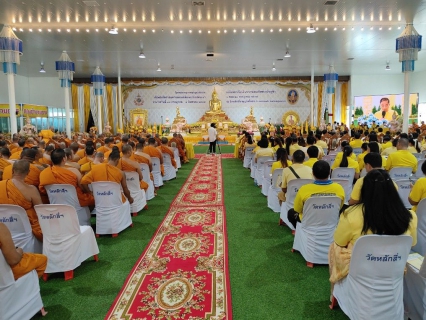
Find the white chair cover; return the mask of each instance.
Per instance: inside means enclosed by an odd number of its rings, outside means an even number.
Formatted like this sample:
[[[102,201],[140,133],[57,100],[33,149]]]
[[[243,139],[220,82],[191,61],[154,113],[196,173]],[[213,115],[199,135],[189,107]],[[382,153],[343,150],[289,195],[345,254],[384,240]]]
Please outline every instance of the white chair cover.
[[[177,166],[177,169],[181,168],[181,162],[179,154],[179,152],[178,148],[174,147],[173,149],[172,147],[174,154],[174,158],[176,162]]]
[[[421,200],[417,206],[416,212],[418,221],[417,230],[417,242],[415,246],[413,247],[413,251],[418,253],[423,256],[426,254],[426,198]]]
[[[155,191],[154,184],[150,177],[150,172],[149,167],[147,164],[143,163],[139,165],[142,172],[143,178],[144,181],[148,184],[148,188],[146,194],[146,198],[148,201],[154,198],[155,196]]]
[[[420,179],[418,178],[424,177],[424,175],[421,169],[421,167],[426,160],[426,159],[420,159],[422,160],[418,160],[417,166],[417,170],[415,174],[415,178]]]
[[[272,166],[274,162],[274,160],[269,160],[264,163],[263,168],[262,190],[262,194],[266,196],[268,195],[268,192],[271,185],[272,179],[272,177],[270,173],[271,171]]]
[[[421,320],[426,319],[426,277],[426,264],[424,261],[419,271],[408,263],[407,266],[407,272],[404,277],[403,287],[404,287],[403,299],[404,303],[404,309],[409,319],[414,320]]]
[[[0,320],[16,320],[29,319],[43,308],[43,303],[40,294],[39,279],[35,270],[32,271],[15,281],[12,271],[0,249]]]
[[[340,179],[332,178],[331,180],[336,183],[340,184],[343,188],[345,192],[345,199],[344,203],[347,204],[350,198],[351,192],[352,194],[353,184],[353,180],[344,179]]]
[[[160,161],[159,159],[155,157],[151,157],[152,167],[152,172],[154,180],[154,185],[155,187],[159,187],[163,186],[163,179],[161,173],[161,167]]]
[[[366,168],[363,168],[360,173],[360,177],[365,177],[367,174]]]
[[[405,207],[409,209],[413,206],[409,203],[408,198],[411,190],[411,186],[412,182],[408,179],[403,179],[399,180],[394,180],[398,187],[398,193]]]
[[[325,155],[329,154],[328,153],[328,148],[323,148],[324,154]]]
[[[255,179],[257,166],[257,163],[255,163],[255,159],[254,154],[251,159],[250,166],[251,174],[250,172],[250,177],[254,179]],[[256,185],[256,180],[255,183]]]
[[[272,182],[268,190],[267,198],[268,204],[268,208],[272,209],[275,212],[279,213],[280,209],[279,200],[277,196],[281,189],[278,185],[282,180],[282,173],[283,169],[281,168],[277,168],[279,169],[275,169],[272,175]]]
[[[301,223],[297,223],[296,228],[296,232],[293,245],[293,249],[299,251],[307,262],[318,264],[328,264],[328,253],[330,245],[333,241],[333,235],[339,219],[339,212],[341,205],[341,199],[335,196],[315,196],[308,199],[305,203],[303,209],[303,218]]]
[[[80,226],[78,220],[77,214],[74,208],[68,205],[53,204],[34,205],[35,212],[36,211],[43,234],[43,254],[48,257],[47,267],[45,273],[65,272],[73,270],[89,257],[97,255],[99,251],[93,231],[90,226]]]
[[[372,235],[366,235],[359,238],[356,242],[352,251],[349,273],[346,277],[334,285],[333,295],[338,301],[340,307],[345,314],[351,319],[404,319],[403,296],[403,278],[404,270],[410,250],[412,242],[411,236],[404,235],[398,236]]]
[[[415,158],[419,160],[425,159],[425,154],[421,153],[413,153],[413,156],[417,157]]]
[[[251,163],[251,160],[253,157],[254,156],[252,152],[254,148],[252,147],[246,147],[244,153],[243,167],[245,168],[249,168]]]
[[[90,221],[91,215],[90,211],[88,207],[81,207],[78,198],[75,188],[71,185],[67,184],[54,184],[50,185],[46,185],[45,188],[48,195],[50,204],[64,204],[69,205],[75,208],[78,216],[79,224],[83,226],[86,225],[91,225]]]
[[[363,152],[362,149],[363,148],[353,148],[353,153],[357,156]]]
[[[348,180],[353,182],[355,174],[355,169],[351,168],[339,167],[332,170],[331,179],[343,179]]]
[[[128,227],[132,224],[130,205],[127,199],[124,204],[122,202],[121,187],[118,183],[112,182],[93,182],[92,185],[97,215],[96,216],[96,234],[117,234]]]
[[[173,166],[171,160],[171,158],[169,154],[163,153],[163,158],[164,174],[165,172],[163,179],[165,181],[171,180],[176,178],[176,170]]]
[[[257,185],[259,186],[262,184],[263,180],[263,167],[266,162],[273,159],[271,158],[273,157],[266,156],[262,156],[257,158],[257,163],[255,175],[255,180]]]
[[[392,180],[396,180],[409,179],[412,173],[412,168],[410,167],[393,167],[389,172],[389,176],[390,176]]]
[[[282,203],[280,211],[280,218],[291,230],[295,230],[295,229],[288,219],[288,211],[292,208],[294,207],[294,201],[297,193],[301,186],[305,185],[306,184],[312,183],[314,181],[311,179],[295,179],[288,182],[287,186],[286,201]]]
[[[334,154],[330,154],[325,156],[321,159],[327,162],[328,164],[329,162],[330,167],[332,166],[335,160],[336,155]]]
[[[134,202],[130,205],[132,214],[133,213],[137,213],[145,207],[147,203],[145,193],[145,191],[140,188],[139,178],[139,174],[136,172],[125,172],[123,173],[127,176],[126,177],[127,186],[130,192],[131,197],[133,198]]]
[[[21,207],[16,205],[8,205],[4,204],[0,206],[0,222],[2,222],[7,226],[11,233],[13,241],[16,247],[22,248],[24,252],[37,253],[42,253],[42,244],[34,235],[27,215],[25,210]]]

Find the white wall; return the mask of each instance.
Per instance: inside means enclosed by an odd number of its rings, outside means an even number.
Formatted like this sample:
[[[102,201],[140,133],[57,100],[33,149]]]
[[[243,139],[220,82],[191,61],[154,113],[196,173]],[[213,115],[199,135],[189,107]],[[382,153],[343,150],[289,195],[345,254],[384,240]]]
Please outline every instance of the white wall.
[[[33,77],[29,78],[24,76],[16,75],[15,78],[15,89],[16,103],[25,103],[49,106],[63,108],[64,106],[64,90],[60,87],[60,83],[58,77]],[[0,74],[0,103],[8,103],[8,93],[7,76],[3,74]]]

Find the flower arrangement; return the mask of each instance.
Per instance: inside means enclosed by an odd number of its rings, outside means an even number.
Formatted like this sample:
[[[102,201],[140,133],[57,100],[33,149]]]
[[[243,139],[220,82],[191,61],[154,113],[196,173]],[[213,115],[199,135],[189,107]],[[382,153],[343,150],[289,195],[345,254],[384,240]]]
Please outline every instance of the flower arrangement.
[[[389,125],[389,121],[385,119],[381,119],[381,120],[378,119],[372,114],[367,115],[363,115],[357,118],[358,124],[367,124],[369,128],[370,127],[372,126],[373,122],[374,121],[377,126],[382,126],[386,127]]]

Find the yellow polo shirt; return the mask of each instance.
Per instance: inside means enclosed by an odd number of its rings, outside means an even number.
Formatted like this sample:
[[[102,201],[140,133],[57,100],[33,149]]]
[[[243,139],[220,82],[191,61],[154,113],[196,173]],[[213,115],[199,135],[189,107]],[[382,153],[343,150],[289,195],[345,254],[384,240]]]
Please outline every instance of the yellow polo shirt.
[[[308,166],[312,168],[314,164],[314,163],[318,161],[318,158],[309,158],[308,160],[303,163],[305,164],[303,165]]]
[[[299,175],[300,178],[305,179],[313,179],[312,168],[309,167],[302,164],[296,163],[291,166],[295,172]],[[288,167],[283,169],[282,180],[281,187],[283,188],[287,188],[287,186],[288,182],[292,180],[297,179],[296,177],[291,170]]]
[[[283,168],[282,163],[281,165],[281,161],[277,161],[273,163],[271,169],[271,174],[273,173],[275,169]],[[287,161],[288,166],[291,166],[292,165],[292,161],[288,160]]]
[[[339,222],[336,229],[334,233],[334,240],[336,244],[342,247],[346,247],[350,243],[354,244],[359,237],[363,235],[362,232],[364,220],[363,215],[363,204],[352,206],[345,210],[340,216]],[[417,218],[416,213],[410,210],[412,217],[407,231],[403,234],[412,236],[412,247],[417,243]],[[366,234],[373,234],[370,230]]]
[[[398,150],[388,156],[387,161],[385,168],[388,171],[395,167],[411,167],[414,174],[417,170],[417,160],[415,156],[410,152],[407,150]]]
[[[300,150],[300,146],[297,144],[293,144],[291,146],[290,144],[290,149],[289,149],[291,157],[293,155],[295,151]]]
[[[361,147],[364,142],[360,139],[355,139],[349,143],[352,148],[361,148]]]
[[[398,151],[396,147],[390,146],[392,147],[385,148],[387,149],[381,152],[382,156],[389,156],[389,155]]]
[[[256,159],[262,156],[270,156],[272,160],[274,157],[274,153],[273,149],[268,147],[269,148],[259,148],[256,152],[255,157]]]
[[[302,186],[299,190],[296,196],[294,203],[294,210],[299,213],[300,222],[302,221],[303,213],[303,205],[310,197],[315,196],[338,196],[341,200],[341,206],[343,205],[345,197],[345,192],[343,188],[340,184],[332,182],[333,181],[329,180],[323,184],[320,182],[316,181],[313,183]]]
[[[384,150],[393,146],[391,141],[389,141],[383,144],[382,145],[382,151],[384,151]]]
[[[321,140],[317,140],[315,145],[318,146],[320,146],[322,148],[328,148],[327,143],[325,141]]]
[[[353,168],[355,169],[355,173],[360,173],[360,170],[358,162],[356,161],[351,157],[349,157],[348,160],[348,168]],[[342,160],[342,158],[339,158],[338,160],[337,155],[335,159],[335,160],[331,168],[331,169],[335,169],[339,167]]]
[[[358,179],[354,185],[350,196],[351,199],[356,201],[360,201],[361,197],[361,191],[363,184],[364,177],[362,177]],[[395,187],[398,191],[398,187],[397,184],[393,181]]]
[[[359,170],[361,171],[364,167],[365,166],[364,162],[364,158],[368,153],[368,151],[364,151],[364,152],[358,155],[358,159],[357,159],[359,166]]]
[[[426,176],[422,178],[418,179],[415,183],[410,193],[409,197],[412,201],[419,202],[423,199],[426,198]],[[417,206],[417,205],[412,207],[412,210],[416,212]]]

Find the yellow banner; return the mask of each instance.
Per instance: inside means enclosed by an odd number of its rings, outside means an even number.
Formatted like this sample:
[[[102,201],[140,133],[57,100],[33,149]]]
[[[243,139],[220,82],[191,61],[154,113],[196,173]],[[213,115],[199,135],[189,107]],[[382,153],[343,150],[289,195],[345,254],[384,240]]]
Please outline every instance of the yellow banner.
[[[48,107],[46,106],[41,106],[28,104],[24,104],[23,107],[23,116],[26,117],[34,118],[41,117],[47,118],[48,116]]]
[[[11,116],[10,115],[10,113],[9,104],[0,104],[0,118],[7,117]],[[16,104],[17,116],[18,117],[22,116],[21,115],[20,110],[20,105]]]

